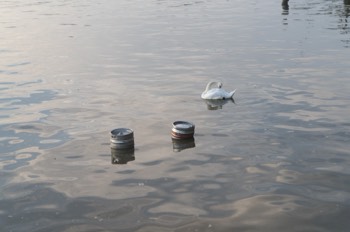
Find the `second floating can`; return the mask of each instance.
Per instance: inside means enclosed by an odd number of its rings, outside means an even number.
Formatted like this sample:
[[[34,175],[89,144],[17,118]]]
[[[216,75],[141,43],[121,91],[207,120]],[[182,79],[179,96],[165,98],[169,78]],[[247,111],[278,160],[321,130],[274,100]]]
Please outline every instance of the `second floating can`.
[[[193,138],[195,126],[194,124],[186,121],[175,121],[173,124],[171,135],[173,139],[188,139]]]

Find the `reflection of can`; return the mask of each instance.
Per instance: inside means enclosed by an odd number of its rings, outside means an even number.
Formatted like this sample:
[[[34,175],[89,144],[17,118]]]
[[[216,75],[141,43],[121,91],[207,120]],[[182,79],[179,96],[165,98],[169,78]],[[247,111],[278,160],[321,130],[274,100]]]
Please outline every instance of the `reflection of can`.
[[[190,138],[188,139],[172,139],[173,147],[173,151],[175,152],[179,152],[185,149],[187,149],[195,147],[195,142],[194,138]]]
[[[130,161],[131,161],[135,160],[134,147],[127,149],[111,149],[111,163],[114,164],[126,164]]]
[[[171,134],[173,139],[188,139],[193,138],[195,126],[192,123],[184,121],[175,121],[173,124],[173,126]]]
[[[110,141],[111,142],[110,144],[111,148],[116,149],[129,149],[134,147],[134,143],[133,130],[126,128],[117,128],[119,129],[115,129],[110,132],[111,136]]]

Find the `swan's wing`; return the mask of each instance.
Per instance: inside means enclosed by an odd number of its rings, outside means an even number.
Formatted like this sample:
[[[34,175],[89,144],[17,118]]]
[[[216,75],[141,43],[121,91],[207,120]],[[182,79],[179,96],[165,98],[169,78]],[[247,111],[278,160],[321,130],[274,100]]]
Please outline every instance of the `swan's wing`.
[[[205,99],[212,99],[216,100],[223,99],[227,98],[227,94],[229,94],[223,90],[218,88],[213,88],[215,89],[212,89],[206,92],[202,93],[202,98]]]

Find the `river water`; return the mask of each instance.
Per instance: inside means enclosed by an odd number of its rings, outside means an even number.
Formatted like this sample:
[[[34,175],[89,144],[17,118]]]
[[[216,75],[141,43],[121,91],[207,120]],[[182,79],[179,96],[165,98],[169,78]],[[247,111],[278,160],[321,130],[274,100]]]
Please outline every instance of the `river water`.
[[[340,0],[290,0],[288,9],[275,0],[258,1],[228,0],[152,0],[148,1],[74,0],[37,1],[33,0],[1,1],[0,8],[0,231],[62,232],[85,231],[274,231],[350,231],[350,123],[349,119],[350,61],[350,6]],[[109,148],[110,131],[120,127],[133,128],[136,149],[119,155]],[[210,80],[220,80],[227,91],[237,89],[233,102],[205,102],[199,96]],[[170,135],[172,123],[177,120],[191,121],[196,125],[194,140],[183,143],[173,142]]]

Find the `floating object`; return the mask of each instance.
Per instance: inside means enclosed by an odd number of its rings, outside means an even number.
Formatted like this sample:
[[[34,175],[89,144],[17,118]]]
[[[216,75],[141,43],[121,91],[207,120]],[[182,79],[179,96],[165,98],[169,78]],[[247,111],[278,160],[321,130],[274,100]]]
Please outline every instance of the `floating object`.
[[[134,147],[130,148],[124,149],[111,149],[111,163],[114,164],[126,164],[131,161],[133,161],[135,160]]]
[[[225,91],[222,87],[223,86],[221,82],[209,82],[206,87],[205,91],[201,94],[201,98],[203,99],[222,100],[228,99],[232,99],[236,89],[230,92]]]
[[[129,149],[134,148],[134,134],[132,129],[124,128],[119,128],[115,129],[110,132],[111,136],[110,141],[110,147],[113,149]]]
[[[195,141],[193,137],[192,138],[184,139],[172,139],[173,147],[173,151],[175,152],[179,152],[185,149],[187,149],[195,147]]]
[[[183,121],[175,121],[173,124],[171,135],[173,139],[188,139],[193,138],[194,133],[195,125],[189,122]]]

